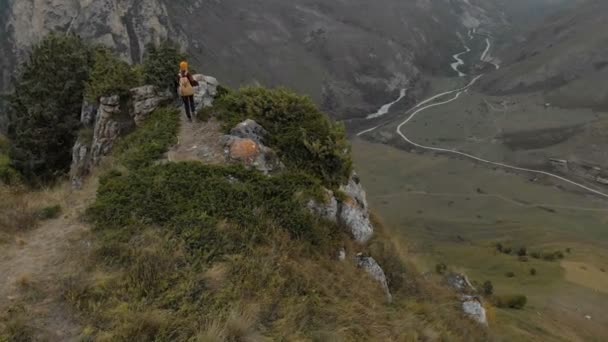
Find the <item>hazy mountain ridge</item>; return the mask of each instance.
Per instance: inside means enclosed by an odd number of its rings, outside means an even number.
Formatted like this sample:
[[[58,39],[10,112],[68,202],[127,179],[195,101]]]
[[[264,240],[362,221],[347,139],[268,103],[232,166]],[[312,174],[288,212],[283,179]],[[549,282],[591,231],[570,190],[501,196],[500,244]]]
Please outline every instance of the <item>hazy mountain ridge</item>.
[[[606,44],[608,40],[608,33],[602,29],[608,18],[608,2],[594,0],[585,2],[571,10],[565,11],[549,18],[528,35],[525,40],[508,47],[501,52],[504,62],[502,70],[487,77],[482,84],[489,93],[508,94],[535,91],[545,91],[548,102],[565,107],[582,107],[605,110],[608,106],[608,86],[604,80],[608,74],[608,49]]]
[[[3,72],[0,89],[6,89],[15,66],[15,60],[23,57],[31,45],[50,32],[73,32],[89,40],[113,47],[127,60],[139,61],[147,44],[169,38],[178,42],[192,55],[193,63],[204,71],[208,70],[232,86],[258,82],[269,86],[284,85],[310,95],[338,118],[363,115],[399,92],[401,88],[417,85],[422,78],[422,72],[441,72],[439,68],[458,45],[456,32],[493,20],[482,8],[469,1],[410,1],[382,0],[375,2],[301,0],[294,4],[276,0],[257,1],[231,0],[221,2],[200,0],[191,2],[158,0],[146,1],[134,0],[125,2],[114,0],[89,1],[53,0],[40,1],[26,0],[9,0],[2,12],[4,27],[0,27],[0,38],[5,48],[0,59]]]

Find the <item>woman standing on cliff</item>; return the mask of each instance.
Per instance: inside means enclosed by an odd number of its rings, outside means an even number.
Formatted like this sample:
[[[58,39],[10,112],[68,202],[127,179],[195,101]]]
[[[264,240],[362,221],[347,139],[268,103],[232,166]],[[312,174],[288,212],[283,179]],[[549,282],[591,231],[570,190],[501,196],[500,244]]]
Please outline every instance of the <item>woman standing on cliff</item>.
[[[188,72],[188,63],[184,61],[180,63],[180,71],[178,75],[178,86],[179,93],[184,103],[186,115],[191,123],[192,119],[192,115],[196,114],[196,109],[194,99],[194,87],[197,87],[199,85],[197,81],[193,79],[192,75]]]

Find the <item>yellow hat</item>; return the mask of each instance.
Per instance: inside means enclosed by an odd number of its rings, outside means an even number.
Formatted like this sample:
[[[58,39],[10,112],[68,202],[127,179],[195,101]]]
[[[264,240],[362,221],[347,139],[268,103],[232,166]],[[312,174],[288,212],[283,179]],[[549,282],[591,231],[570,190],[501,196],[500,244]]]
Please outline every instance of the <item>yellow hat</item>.
[[[180,71],[187,71],[188,69],[188,63],[186,61],[182,61],[180,64]]]

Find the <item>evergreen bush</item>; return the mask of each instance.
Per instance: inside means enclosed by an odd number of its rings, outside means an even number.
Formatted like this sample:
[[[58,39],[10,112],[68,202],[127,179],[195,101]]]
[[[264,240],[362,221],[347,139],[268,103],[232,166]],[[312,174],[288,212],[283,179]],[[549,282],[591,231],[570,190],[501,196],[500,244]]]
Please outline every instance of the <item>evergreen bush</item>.
[[[322,180],[326,186],[335,188],[347,181],[352,171],[352,161],[350,155],[350,146],[347,140],[344,127],[331,121],[326,115],[319,111],[310,98],[298,95],[285,89],[272,90],[264,88],[244,88],[237,92],[229,92],[217,101],[213,110],[224,123],[227,130],[246,119],[254,120],[264,127],[269,133],[265,144],[276,150],[279,156],[289,169],[296,170],[302,170]]]
[[[71,152],[80,124],[80,113],[85,88],[92,59],[90,50],[82,40],[73,36],[50,35],[34,46],[29,57],[22,65],[13,90],[8,99],[9,124],[8,135],[11,141],[10,157],[12,165],[31,183],[47,182],[66,172],[71,162]]]
[[[158,45],[151,44],[147,45],[143,63],[143,74],[145,79],[145,83],[153,85],[162,90],[170,88],[174,91],[176,84],[176,79],[180,62],[186,60],[187,56],[181,52],[178,45],[169,41],[165,41]]]
[[[123,97],[129,94],[129,90],[137,86],[141,85],[143,81],[135,70],[131,66],[114,55],[107,48],[99,48],[95,49],[94,56],[94,61],[89,80],[86,89],[86,97],[89,102],[96,103],[100,97],[115,95]]]

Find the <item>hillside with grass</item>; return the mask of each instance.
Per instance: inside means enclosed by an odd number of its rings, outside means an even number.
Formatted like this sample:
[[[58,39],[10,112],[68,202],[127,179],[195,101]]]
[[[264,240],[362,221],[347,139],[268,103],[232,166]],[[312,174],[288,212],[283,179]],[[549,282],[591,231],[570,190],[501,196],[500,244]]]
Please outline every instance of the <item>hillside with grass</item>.
[[[409,260],[407,252],[380,220],[370,214],[364,191],[356,175],[344,129],[316,108],[311,99],[284,89],[246,88],[234,91],[218,86],[210,76],[194,75],[201,80],[198,120],[191,124],[164,91],[163,77],[181,56],[172,46],[160,46],[141,67],[124,64],[106,50],[93,48],[80,53],[91,67],[82,69],[76,84],[80,105],[76,113],[59,104],[77,105],[71,88],[54,87],[50,93],[41,86],[19,88],[31,81],[28,66],[12,97],[10,140],[2,143],[2,183],[0,272],[8,279],[0,287],[0,341],[267,341],[489,340],[489,330],[464,313],[460,294],[420,274]],[[80,43],[76,38],[52,36],[35,47],[31,61],[44,70],[50,70],[56,58],[70,58]],[[17,134],[45,124],[51,118],[67,141],[51,147],[32,142],[29,135]],[[74,168],[87,167],[78,184],[73,183]],[[122,127],[111,136],[103,127]],[[183,161],[173,160],[174,151],[179,151]],[[208,155],[223,157],[209,163]],[[43,108],[35,105],[45,102],[54,104]],[[60,72],[47,77],[69,77]],[[158,79],[156,85],[141,86]],[[141,102],[150,105],[142,112]]]

